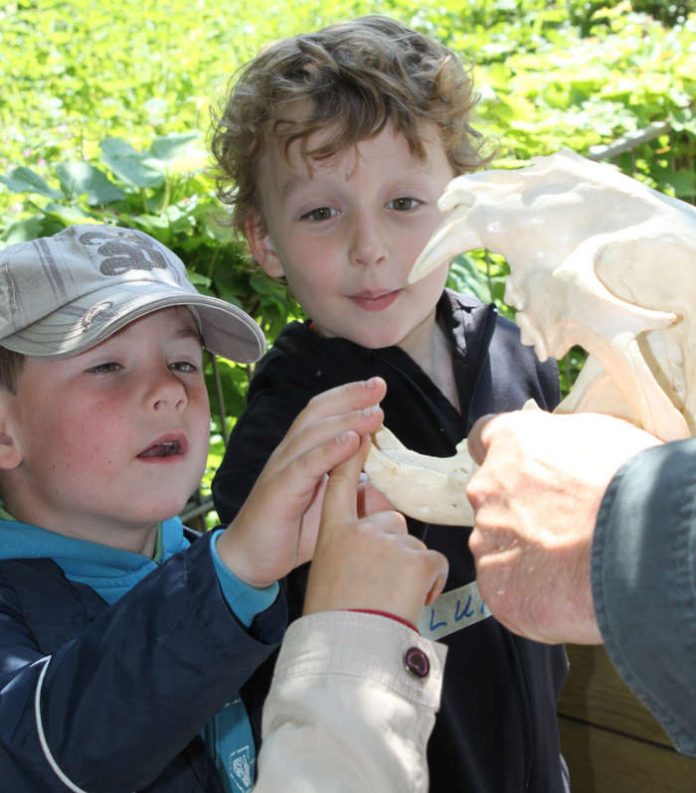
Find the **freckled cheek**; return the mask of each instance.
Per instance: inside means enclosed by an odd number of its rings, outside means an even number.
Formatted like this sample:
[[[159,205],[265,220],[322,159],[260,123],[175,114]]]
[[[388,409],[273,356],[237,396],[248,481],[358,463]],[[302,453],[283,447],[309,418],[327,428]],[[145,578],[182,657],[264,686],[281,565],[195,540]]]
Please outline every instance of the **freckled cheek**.
[[[91,472],[110,470],[123,463],[124,454],[119,455],[119,451],[129,450],[130,434],[118,416],[99,413],[93,416],[77,417],[64,428],[62,432],[56,433],[53,444],[57,457],[65,467],[70,467],[74,472],[83,471],[88,477]]]

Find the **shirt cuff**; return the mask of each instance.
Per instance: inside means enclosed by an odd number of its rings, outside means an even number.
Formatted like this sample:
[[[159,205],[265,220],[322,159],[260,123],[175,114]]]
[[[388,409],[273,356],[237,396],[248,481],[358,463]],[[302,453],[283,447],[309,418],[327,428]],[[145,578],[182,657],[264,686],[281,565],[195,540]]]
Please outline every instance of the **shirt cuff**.
[[[372,609],[347,609],[354,613],[362,613],[374,615],[393,620],[407,627],[413,631],[419,633],[418,627],[410,621],[390,612]]]
[[[278,595],[279,587],[277,581],[265,588],[255,588],[238,578],[225,564],[220,558],[216,548],[217,542],[225,529],[220,529],[214,532],[210,546],[215,572],[224,597],[230,609],[245,627],[249,627],[257,615],[271,606]]]

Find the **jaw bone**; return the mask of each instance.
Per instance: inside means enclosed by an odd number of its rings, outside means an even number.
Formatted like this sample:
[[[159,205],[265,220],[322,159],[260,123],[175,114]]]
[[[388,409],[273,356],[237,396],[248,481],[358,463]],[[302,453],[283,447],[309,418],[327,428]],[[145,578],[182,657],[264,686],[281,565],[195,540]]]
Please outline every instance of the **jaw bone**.
[[[569,395],[556,410],[560,412],[589,411],[609,413],[627,419],[667,441],[696,435],[696,283],[696,208],[653,190],[608,165],[596,163],[567,151],[550,156],[537,158],[526,168],[506,171],[494,170],[454,178],[439,201],[440,209],[449,213],[432,237],[413,267],[408,281],[416,281],[460,253],[482,246],[505,257],[510,267],[505,300],[516,309],[523,343],[533,345],[539,358],[561,358],[574,344],[584,347],[590,355]],[[379,431],[366,464],[366,473],[399,510],[415,517],[416,510],[431,522],[470,525],[473,517],[463,491],[474,466],[463,441],[452,458],[431,458],[409,452],[393,436],[386,442]]]
[[[472,525],[474,514],[465,492],[466,485],[477,466],[467,452],[465,438],[457,447],[457,454],[451,457],[441,458],[424,455],[408,450],[389,429],[382,427],[373,437],[372,444],[365,465],[365,471],[372,482],[391,502],[397,509],[418,520],[445,525]]]

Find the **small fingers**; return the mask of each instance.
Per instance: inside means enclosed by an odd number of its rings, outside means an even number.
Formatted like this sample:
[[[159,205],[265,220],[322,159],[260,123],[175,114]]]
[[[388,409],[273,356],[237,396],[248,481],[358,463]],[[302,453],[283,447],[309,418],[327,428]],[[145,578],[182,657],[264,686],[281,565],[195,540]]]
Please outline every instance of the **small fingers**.
[[[378,405],[384,397],[386,390],[386,383],[381,377],[374,377],[364,381],[356,381],[333,388],[314,396],[293,423],[291,429],[300,430],[308,428],[320,420],[339,415],[363,411],[368,408]]]
[[[381,378],[375,377],[368,380],[351,383],[326,391],[314,397],[297,417],[269,459],[265,469],[271,475],[280,472],[295,460],[322,446],[330,464],[324,472],[346,459],[346,455],[332,454],[330,450],[337,451],[350,435],[361,436],[373,433],[381,426],[384,414],[378,403],[386,392],[386,384]],[[354,445],[347,454],[354,451]],[[354,441],[348,441],[350,447]]]
[[[272,457],[273,465],[282,466],[319,446],[335,441],[340,444],[349,433],[359,436],[369,435],[374,432],[381,426],[383,419],[383,411],[379,405],[375,404],[366,407],[346,412],[336,412],[327,416],[307,417],[302,421],[295,421]],[[343,461],[339,458],[335,458],[333,465]]]
[[[428,562],[431,568],[431,579],[433,582],[426,595],[425,601],[425,605],[430,605],[435,602],[444,590],[446,583],[449,570],[449,566],[447,558],[439,552],[432,550],[428,550]]]
[[[401,592],[400,599],[395,602],[394,612],[416,623],[423,607],[434,603],[444,590],[449,569],[448,561],[442,553],[426,548],[417,538],[410,538],[413,542],[405,542],[406,538],[399,537],[397,541],[401,547],[400,579],[397,588]]]
[[[360,482],[358,490],[358,517],[365,517],[377,512],[384,511],[395,510],[393,505],[382,492],[376,489],[367,478]]]
[[[324,496],[322,511],[322,525],[336,516],[340,516],[342,522],[357,518],[357,495],[358,485],[363,465],[369,449],[370,440],[368,436],[364,436],[354,454],[342,461],[332,469],[328,479]]]
[[[422,545],[421,541],[409,534],[406,519],[404,515],[391,509],[374,512],[363,518],[361,522],[365,526],[378,533],[393,535],[402,535],[402,538],[405,543],[416,543]],[[419,547],[415,545],[412,547]]]

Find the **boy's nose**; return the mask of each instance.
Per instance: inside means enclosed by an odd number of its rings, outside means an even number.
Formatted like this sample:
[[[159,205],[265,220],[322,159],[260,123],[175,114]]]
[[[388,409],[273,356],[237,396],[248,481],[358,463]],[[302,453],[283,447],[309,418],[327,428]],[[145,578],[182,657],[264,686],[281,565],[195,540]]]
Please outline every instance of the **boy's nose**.
[[[173,372],[167,370],[164,372],[159,372],[155,375],[148,391],[147,398],[148,402],[154,410],[159,411],[168,409],[181,410],[186,406],[188,400],[186,390],[182,382]]]
[[[354,221],[352,228],[350,255],[352,263],[363,266],[371,266],[379,264],[386,260],[386,250],[384,242],[384,236],[375,220],[360,214]]]

